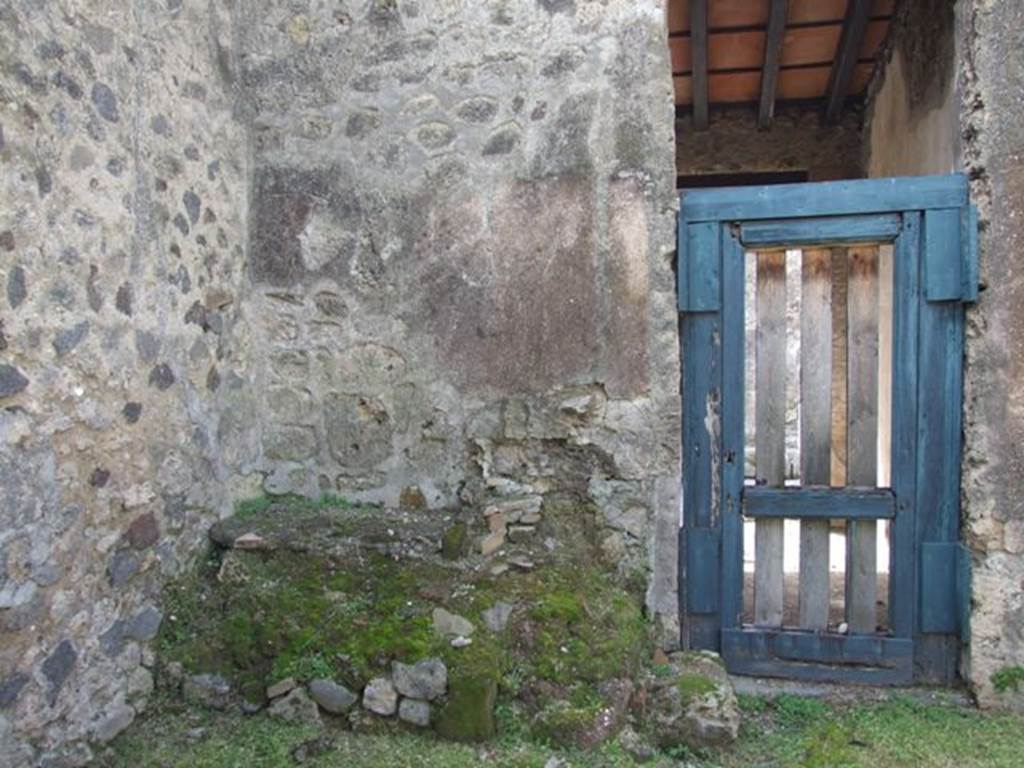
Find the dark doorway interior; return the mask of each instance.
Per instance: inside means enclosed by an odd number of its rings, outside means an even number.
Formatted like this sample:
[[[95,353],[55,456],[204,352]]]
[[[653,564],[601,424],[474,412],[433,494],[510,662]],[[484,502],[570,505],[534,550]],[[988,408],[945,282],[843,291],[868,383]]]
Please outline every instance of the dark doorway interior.
[[[809,173],[804,170],[795,170],[791,171],[690,174],[678,175],[676,186],[678,190],[705,188],[780,184],[789,183],[801,183],[809,180]]]

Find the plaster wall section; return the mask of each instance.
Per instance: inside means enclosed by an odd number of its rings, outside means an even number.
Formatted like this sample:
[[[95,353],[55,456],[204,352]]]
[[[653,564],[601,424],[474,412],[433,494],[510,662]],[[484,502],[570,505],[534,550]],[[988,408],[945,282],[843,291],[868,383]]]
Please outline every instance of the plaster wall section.
[[[974,557],[970,643],[967,676],[982,705],[1024,707],[1024,691],[996,691],[992,677],[1003,670],[1024,667],[1024,449],[1024,332],[1024,277],[1019,258],[1024,249],[1024,55],[1024,7],[1014,2],[958,2],[958,38],[962,46],[959,74],[959,109],[963,170],[971,177],[972,197],[978,205],[981,220],[980,249],[982,290],[979,301],[968,313],[965,424],[966,451],[963,464],[964,532]]]
[[[1024,692],[997,691],[992,676],[1024,664],[1024,455],[1024,390],[1018,385],[1024,372],[1024,285],[1019,263],[1024,240],[1024,60],[1019,52],[1024,48],[1024,8],[1013,2],[904,3],[895,24],[887,65],[876,80],[866,133],[866,166],[871,177],[962,171],[970,176],[972,201],[979,206],[981,291],[978,302],[968,309],[965,373],[964,452],[962,467],[962,534],[972,553],[971,629],[961,671],[982,706],[1024,707]]]
[[[0,4],[0,391],[0,765],[80,765],[92,755],[86,743],[104,743],[126,727],[145,704],[153,685],[149,644],[164,619],[156,605],[159,585],[198,549],[211,518],[226,507],[230,486],[218,435],[235,381],[237,361],[230,339],[245,250],[246,135],[232,116],[233,61],[229,5],[196,1],[158,3],[109,0],[54,2],[14,0]]]
[[[959,169],[959,100],[957,87],[956,32],[953,4],[936,0],[902,4],[893,25],[893,32],[887,43],[878,72],[869,90],[869,111],[865,126],[864,150],[866,176],[877,177],[951,173]]]
[[[252,144],[248,247],[241,318],[252,331],[249,412],[236,420],[250,447],[238,470],[273,493],[334,493],[391,507],[540,509],[555,500],[577,500],[597,509],[604,551],[617,569],[640,575],[648,585],[648,605],[669,643],[677,642],[676,547],[679,507],[679,357],[673,269],[675,214],[672,99],[663,3],[653,0],[561,0],[462,2],[374,0],[370,2],[250,2],[240,18],[241,93]]]

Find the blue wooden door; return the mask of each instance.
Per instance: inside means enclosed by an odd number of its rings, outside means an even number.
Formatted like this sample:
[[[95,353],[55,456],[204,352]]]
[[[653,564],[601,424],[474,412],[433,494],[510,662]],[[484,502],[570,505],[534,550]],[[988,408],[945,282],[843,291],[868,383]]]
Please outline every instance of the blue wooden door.
[[[962,175],[690,191],[680,194],[678,294],[681,317],[683,424],[683,522],[680,545],[680,598],[684,646],[719,650],[731,672],[746,674],[874,683],[953,682],[966,620],[968,560],[959,542],[960,454],[964,304],[977,297],[976,219]]]

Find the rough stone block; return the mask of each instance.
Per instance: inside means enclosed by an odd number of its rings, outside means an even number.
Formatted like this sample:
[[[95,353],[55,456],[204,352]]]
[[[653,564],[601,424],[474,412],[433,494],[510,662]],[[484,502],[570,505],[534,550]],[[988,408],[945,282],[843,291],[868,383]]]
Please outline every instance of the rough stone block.
[[[359,697],[344,686],[325,679],[317,679],[310,682],[308,686],[309,694],[318,705],[326,711],[332,714],[343,714],[349,711],[358,701]]]
[[[0,398],[6,398],[23,391],[28,387],[29,380],[20,370],[13,366],[6,364],[0,364]]]
[[[397,691],[403,696],[415,699],[421,699],[431,701],[441,696],[445,693],[447,685],[447,670],[442,660],[433,658],[419,661],[412,665],[406,665],[396,661],[392,663],[392,680]],[[460,636],[469,633],[459,632]]]
[[[264,435],[263,441],[264,451],[268,458],[287,461],[301,461],[312,457],[317,451],[316,431],[311,427],[291,425],[273,425],[268,428]]]
[[[287,677],[267,687],[266,692],[267,699],[275,699],[288,693],[297,687],[297,681],[292,677]]]
[[[448,636],[468,636],[473,633],[474,627],[472,623],[463,617],[452,613],[442,608],[438,607],[433,610],[432,615],[433,624],[435,628],[440,634]]]
[[[392,425],[389,413],[378,399],[368,396],[333,393],[325,398],[325,422],[328,445],[332,455],[342,466],[358,469],[368,469],[376,466],[390,455],[392,448]]]
[[[304,688],[299,687],[294,689],[284,696],[274,700],[268,708],[268,714],[272,717],[287,721],[308,724],[321,724],[320,715],[317,705],[309,696]]]
[[[364,687],[362,703],[364,708],[376,714],[383,716],[391,716],[395,714],[398,702],[398,695],[391,681],[386,678],[374,678]]]
[[[431,708],[429,702],[410,698],[403,698],[400,703],[398,713],[399,719],[405,722],[421,727],[426,727],[430,725],[431,715]]]

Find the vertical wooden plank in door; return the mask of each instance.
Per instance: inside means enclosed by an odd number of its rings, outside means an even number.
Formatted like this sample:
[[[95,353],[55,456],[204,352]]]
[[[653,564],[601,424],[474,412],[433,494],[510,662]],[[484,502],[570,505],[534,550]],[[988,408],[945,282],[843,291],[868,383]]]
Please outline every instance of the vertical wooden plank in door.
[[[875,487],[877,480],[878,311],[878,248],[873,246],[851,247],[848,251],[848,364],[847,485]],[[847,529],[846,608],[850,631],[856,633],[872,633],[876,630],[877,574],[877,525],[875,521],[851,521]]]
[[[784,484],[785,462],[785,376],[786,328],[785,251],[758,252],[757,296],[755,440],[756,476],[759,486],[780,487]],[[754,615],[755,625],[781,627],[783,615],[783,520],[760,519],[756,522],[755,539],[755,574]]]
[[[963,306],[959,299],[962,282],[960,236],[961,212],[955,208],[924,211],[922,258],[925,301],[921,304],[919,315],[918,447],[917,526],[920,575],[919,632],[915,642],[915,672],[923,682],[948,685],[955,679],[958,653],[958,618],[956,568],[960,490],[963,335]]]
[[[680,563],[686,586],[681,595],[684,601],[688,642],[691,647],[717,650],[720,636],[719,605],[719,563],[717,541],[719,530],[719,414],[721,382],[720,353],[721,325],[717,309],[719,304],[720,237],[718,224],[686,224],[685,238],[685,270],[688,274],[682,318],[683,361],[683,466],[684,556]]]
[[[892,469],[892,457],[891,452],[892,434],[893,336],[894,321],[893,304],[894,281],[893,246],[887,244],[879,246],[879,337],[878,348],[879,352],[878,399],[878,430],[877,434],[878,452],[877,460],[878,464],[877,483],[879,487],[891,487]]]
[[[831,486],[846,486],[847,449],[846,434],[847,410],[847,275],[848,269],[846,248],[832,248],[832,255],[832,350],[832,443]]]
[[[894,247],[893,263],[892,408],[892,458],[891,485],[896,498],[896,515],[892,522],[889,597],[891,627],[897,637],[910,638],[915,634],[918,584],[916,532],[918,355],[920,286],[919,271],[921,215],[918,211],[903,215],[903,227]]]
[[[801,343],[800,390],[801,482],[803,486],[829,486],[831,474],[831,427],[832,409],[831,390],[832,316],[831,253],[829,249],[804,249],[802,260]],[[823,629],[827,626],[829,610],[829,520],[802,520],[800,526],[799,624],[804,629]]]
[[[746,259],[744,249],[728,227],[722,226],[722,461],[721,465],[722,483],[722,543],[721,624],[723,629],[736,629],[741,620],[743,596],[743,526],[740,503],[744,481],[745,351],[745,291]]]

